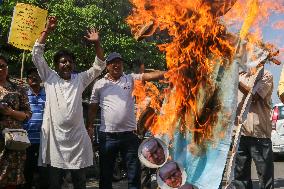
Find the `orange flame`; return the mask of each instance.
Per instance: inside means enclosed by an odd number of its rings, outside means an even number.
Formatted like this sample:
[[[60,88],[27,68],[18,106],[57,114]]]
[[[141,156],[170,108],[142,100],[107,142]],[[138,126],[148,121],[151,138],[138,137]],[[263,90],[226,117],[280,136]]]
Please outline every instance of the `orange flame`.
[[[144,83],[141,81],[135,81],[134,88],[132,95],[135,96],[135,100],[137,105],[136,110],[136,119],[138,120],[142,112],[142,111],[146,109],[146,107],[150,107],[154,109],[155,110],[160,110],[161,106],[161,98],[160,93],[158,89],[154,84],[150,82],[146,82]]]
[[[131,27],[133,33],[138,33],[142,26],[152,21],[153,25],[146,35],[151,35],[156,32],[161,33],[167,33],[168,37],[172,41],[157,46],[166,54],[166,58],[167,66],[169,70],[166,76],[169,83],[169,89],[164,91],[165,97],[163,106],[151,129],[154,134],[168,134],[172,137],[177,128],[182,132],[189,131],[193,134],[193,143],[202,146],[208,141],[214,141],[214,131],[217,119],[217,114],[220,110],[221,103],[216,96],[219,89],[214,82],[216,81],[212,76],[216,66],[225,66],[230,63],[234,55],[236,38],[227,31],[227,25],[233,26],[242,23],[245,13],[249,7],[245,0],[238,1],[234,0],[215,1],[203,0],[130,0],[134,7],[131,15],[127,18],[127,22]],[[252,0],[249,13],[240,36],[246,37],[251,25],[255,26],[260,19],[267,18],[269,14],[268,4],[276,10],[283,11],[283,7],[270,3],[260,3],[256,0]],[[224,16],[220,20],[220,16],[229,12]]]

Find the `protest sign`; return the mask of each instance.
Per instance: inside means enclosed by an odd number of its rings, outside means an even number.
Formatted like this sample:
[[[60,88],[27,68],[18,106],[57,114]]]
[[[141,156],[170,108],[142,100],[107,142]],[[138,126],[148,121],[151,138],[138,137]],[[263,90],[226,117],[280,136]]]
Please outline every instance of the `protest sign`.
[[[8,43],[20,49],[27,50],[32,50],[32,48],[36,40],[44,29],[48,12],[45,10],[32,5],[22,3],[18,3],[15,7],[14,10],[12,23],[10,29],[9,37],[8,39]]]

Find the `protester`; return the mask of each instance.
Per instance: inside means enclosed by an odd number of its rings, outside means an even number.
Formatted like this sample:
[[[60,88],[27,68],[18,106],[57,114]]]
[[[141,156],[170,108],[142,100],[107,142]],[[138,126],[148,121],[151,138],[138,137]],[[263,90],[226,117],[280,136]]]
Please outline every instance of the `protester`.
[[[84,72],[78,73],[73,72],[75,64],[75,58],[73,54],[66,50],[58,51],[54,56],[55,71],[49,68],[43,56],[46,39],[49,33],[56,28],[57,22],[56,17],[49,17],[45,29],[38,40],[35,44],[32,53],[34,63],[44,84],[46,92],[46,104],[41,135],[42,137],[39,158],[40,164],[46,164],[50,166],[50,184],[49,189],[60,188],[63,174],[67,170],[71,171],[73,184],[75,189],[86,188],[86,177],[85,168],[93,165],[93,153],[91,140],[84,125],[82,103],[82,94],[85,88],[101,73],[105,66],[103,54],[103,50],[100,45],[98,32],[94,29],[89,30],[88,35],[84,37],[89,41],[94,43],[97,56],[93,65],[90,69]]]
[[[10,189],[14,189],[18,185],[24,184],[25,181],[24,176],[24,165],[26,157],[26,151],[15,151],[5,148],[4,138],[2,134],[3,129],[7,128],[14,129],[22,129],[22,125],[23,121],[27,121],[31,116],[30,106],[29,105],[27,96],[24,90],[18,85],[7,80],[8,76],[8,67],[6,58],[0,54],[0,188]]]
[[[163,78],[165,71],[159,71],[150,73],[138,74],[129,74],[127,75],[123,73],[123,59],[119,53],[113,52],[107,57],[106,61],[108,74],[103,78],[96,82],[94,86],[90,101],[91,101],[88,117],[88,126],[91,127],[99,105],[101,108],[101,124],[99,134],[100,156],[100,189],[112,189],[112,184],[111,179],[112,177],[114,161],[119,151],[126,160],[128,179],[128,188],[133,189],[140,188],[140,163],[137,154],[140,141],[135,132],[137,127],[136,123],[134,107],[134,97],[132,96],[134,80],[140,80],[144,81],[155,80]]]
[[[24,129],[27,130],[29,139],[32,145],[26,150],[27,154],[24,173],[26,182],[24,186],[25,189],[29,189],[32,188],[34,177],[34,173],[39,173],[38,186],[40,188],[48,188],[48,173],[47,169],[42,167],[39,169],[37,165],[38,163],[38,159],[40,139],[41,125],[42,127],[44,109],[45,105],[46,97],[45,91],[43,87],[41,87],[41,80],[35,67],[33,67],[27,70],[27,83],[29,86],[27,93],[32,113],[32,116],[30,120],[24,123]]]
[[[176,162],[172,161],[170,161],[164,165],[159,169],[157,174],[166,185],[172,188],[178,188],[182,186],[183,177],[182,176],[182,171],[181,171],[179,166]],[[162,188],[162,187],[161,183],[159,186]]]
[[[271,108],[270,104],[273,87],[273,76],[268,71],[264,70],[261,75],[261,77],[256,79],[256,92],[252,94],[252,100],[247,117],[247,120],[243,122],[242,131],[238,151],[236,156],[235,179],[234,183],[236,188],[241,189],[249,189],[253,188],[251,177],[251,162],[254,161],[257,171],[259,179],[259,185],[260,189],[270,189],[274,188],[274,173],[273,158],[271,136],[271,131],[272,127],[270,117]],[[251,67],[248,72],[241,72],[239,75],[239,83],[238,102],[242,104],[243,96],[247,95],[254,86],[254,79],[256,72],[256,67]]]

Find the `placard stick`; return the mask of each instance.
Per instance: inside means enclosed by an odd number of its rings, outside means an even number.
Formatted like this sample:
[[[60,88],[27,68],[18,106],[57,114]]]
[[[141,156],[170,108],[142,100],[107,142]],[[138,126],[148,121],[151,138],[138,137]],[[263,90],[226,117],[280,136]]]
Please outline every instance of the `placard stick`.
[[[23,83],[23,75],[24,69],[25,55],[26,54],[24,49],[22,56],[21,69],[21,76],[20,80],[21,78],[21,83]]]

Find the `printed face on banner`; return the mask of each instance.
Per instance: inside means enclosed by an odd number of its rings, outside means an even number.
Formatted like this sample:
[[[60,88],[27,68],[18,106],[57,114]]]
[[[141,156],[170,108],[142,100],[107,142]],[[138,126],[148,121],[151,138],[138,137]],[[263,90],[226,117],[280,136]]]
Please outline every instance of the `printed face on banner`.
[[[46,18],[48,13],[46,10],[27,4],[22,3],[18,3],[15,7],[14,9],[13,18],[10,30],[9,36],[8,43],[20,49],[27,50],[32,50],[34,44],[36,40],[40,35],[43,30],[44,30],[46,22]]]

